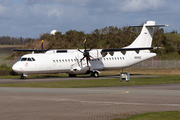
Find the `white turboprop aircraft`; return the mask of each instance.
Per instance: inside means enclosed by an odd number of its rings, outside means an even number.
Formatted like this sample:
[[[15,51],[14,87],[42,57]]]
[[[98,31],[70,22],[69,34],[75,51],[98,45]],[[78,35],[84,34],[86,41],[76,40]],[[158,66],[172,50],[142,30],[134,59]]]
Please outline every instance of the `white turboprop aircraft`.
[[[159,47],[151,47],[154,30],[155,27],[167,27],[170,25],[155,25],[155,21],[148,21],[142,26],[132,26],[135,27],[143,27],[141,32],[139,36],[135,39],[133,43],[128,46],[123,48],[111,49],[86,49],[86,41],[85,39],[84,43],[84,47],[85,49],[81,50],[79,49],[57,50],[43,50],[43,42],[43,40],[41,45],[42,49],[42,50],[19,50],[17,49],[12,51],[33,51],[32,54],[27,54],[22,56],[19,61],[14,64],[12,68],[14,72],[18,73],[21,77],[22,79],[26,78],[27,75],[32,74],[55,73],[65,73],[69,74],[70,77],[74,77],[78,74],[90,74],[95,77],[99,77],[99,71],[106,70],[111,70],[122,69],[130,66],[153,57],[156,56],[156,53],[150,53],[149,49],[156,49]],[[44,53],[33,53],[35,52],[46,52]]]

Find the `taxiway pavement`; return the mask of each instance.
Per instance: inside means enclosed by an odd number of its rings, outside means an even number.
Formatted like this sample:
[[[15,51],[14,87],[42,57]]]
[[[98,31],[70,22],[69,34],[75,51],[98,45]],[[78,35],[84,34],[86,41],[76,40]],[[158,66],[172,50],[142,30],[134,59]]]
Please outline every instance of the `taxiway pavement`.
[[[33,78],[21,79],[17,78],[7,79],[0,79],[0,84],[3,83],[20,83],[35,82],[42,82],[57,81],[63,81],[78,80],[85,80],[100,79],[107,79],[120,78],[120,76],[118,75],[114,75],[110,76],[101,76],[97,78],[92,77],[88,76],[84,76],[72,77],[54,77],[38,78]],[[142,75],[144,76],[140,75],[132,75],[131,78],[140,78],[155,77],[159,77],[157,76],[148,76]]]
[[[1,119],[16,119],[20,120],[23,119],[33,120],[60,119],[67,120],[71,119],[76,120],[110,120],[116,118],[126,118],[130,116],[149,112],[170,111],[180,111],[180,83],[175,84],[148,85],[128,86],[111,87],[93,88],[29,88],[7,87],[0,87],[0,113]]]

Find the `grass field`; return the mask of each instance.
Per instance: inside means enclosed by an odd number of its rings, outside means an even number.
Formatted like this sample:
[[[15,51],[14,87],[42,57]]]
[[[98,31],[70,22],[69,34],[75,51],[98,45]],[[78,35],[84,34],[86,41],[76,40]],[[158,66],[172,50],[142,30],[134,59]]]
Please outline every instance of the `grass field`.
[[[123,119],[114,119],[117,120],[180,120],[180,111],[172,111],[170,112],[159,112],[147,113],[135,116],[129,117],[131,118]]]
[[[22,47],[24,45],[0,45],[0,48],[15,48]]]
[[[134,68],[130,67],[125,69],[124,68],[123,72],[128,72],[131,74],[148,75],[179,75],[180,73],[180,69],[178,68]],[[123,71],[121,70],[118,70],[114,71],[102,71],[102,74],[119,74]]]
[[[81,80],[63,81],[58,81],[46,82],[42,82],[24,83],[16,83],[0,84],[0,87],[35,87],[52,88],[76,88],[93,87],[104,87],[117,86],[121,86],[138,85],[143,85],[160,84],[176,83],[180,83],[180,75],[162,75],[158,77],[142,78],[132,78],[131,77],[130,82],[123,82],[119,79],[121,78],[111,79],[105,79]]]
[[[18,48],[23,46],[21,45],[0,45],[0,60],[2,60],[8,57],[12,54],[12,49]]]

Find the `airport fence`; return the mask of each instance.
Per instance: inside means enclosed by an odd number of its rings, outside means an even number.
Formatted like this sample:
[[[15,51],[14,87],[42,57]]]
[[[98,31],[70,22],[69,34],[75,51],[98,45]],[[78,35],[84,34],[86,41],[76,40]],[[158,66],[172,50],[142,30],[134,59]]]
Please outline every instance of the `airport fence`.
[[[15,57],[14,60],[0,60],[0,65],[5,64],[6,64],[6,66],[10,67],[14,66],[12,65],[17,62],[20,58],[21,57]]]
[[[148,60],[147,60],[132,66],[130,67],[135,68],[180,68],[180,60],[154,60],[153,58]],[[12,67],[13,64],[19,60],[19,58],[15,58],[15,60],[0,60],[0,65],[5,64],[9,67]]]
[[[154,60],[153,58],[148,60],[147,60],[132,66],[134,68],[180,68],[180,60]]]
[[[19,60],[1,60],[0,63],[0,65],[5,64],[7,65],[5,66],[12,67],[14,63],[18,61]]]

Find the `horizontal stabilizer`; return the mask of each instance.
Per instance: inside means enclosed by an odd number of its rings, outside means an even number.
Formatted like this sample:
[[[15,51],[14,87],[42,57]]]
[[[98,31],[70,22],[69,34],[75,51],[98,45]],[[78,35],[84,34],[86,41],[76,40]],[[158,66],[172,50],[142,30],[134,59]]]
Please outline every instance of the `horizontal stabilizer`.
[[[146,25],[146,27],[168,27],[172,25],[170,25]],[[141,26],[128,26],[131,27],[143,27],[143,25]]]

